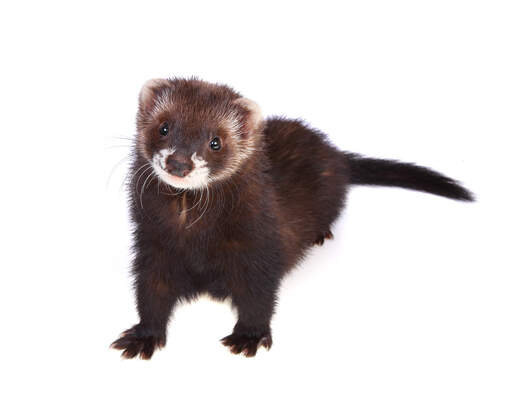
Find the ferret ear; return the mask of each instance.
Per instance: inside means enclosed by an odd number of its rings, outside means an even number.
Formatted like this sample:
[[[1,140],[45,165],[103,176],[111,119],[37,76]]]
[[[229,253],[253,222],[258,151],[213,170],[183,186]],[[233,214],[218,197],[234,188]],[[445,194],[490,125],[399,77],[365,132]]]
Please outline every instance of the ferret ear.
[[[264,120],[263,115],[261,109],[257,103],[249,99],[245,98],[239,98],[233,102],[244,110],[243,118],[243,122],[246,132],[250,133],[259,129],[262,125]]]
[[[149,112],[153,109],[155,104],[158,97],[162,92],[165,88],[170,87],[169,80],[163,79],[157,78],[159,79],[152,79],[147,81],[142,88],[139,95],[139,106],[141,110],[145,112]]]

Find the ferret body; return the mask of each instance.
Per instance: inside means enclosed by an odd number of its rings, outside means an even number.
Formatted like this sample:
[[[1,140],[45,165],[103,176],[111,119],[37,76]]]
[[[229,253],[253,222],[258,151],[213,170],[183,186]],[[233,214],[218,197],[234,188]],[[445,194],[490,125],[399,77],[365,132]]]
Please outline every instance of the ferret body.
[[[264,120],[257,105],[226,86],[207,83],[196,79],[149,80],[140,92],[136,139],[129,182],[131,216],[134,227],[134,258],[133,267],[139,323],[126,331],[111,346],[123,351],[123,357],[150,358],[155,349],[165,345],[167,324],[175,304],[181,300],[190,300],[204,292],[218,299],[230,298],[238,314],[238,320],[231,334],[221,340],[232,352],[254,357],[260,345],[270,349],[272,342],[270,324],[281,280],[300,260],[310,247],[332,237],[331,227],[343,208],[348,187],[352,184],[386,185],[415,189],[459,200],[472,201],[472,195],[453,180],[427,168],[386,160],[371,159],[340,151],[328,143],[324,135],[298,121],[276,118]]]

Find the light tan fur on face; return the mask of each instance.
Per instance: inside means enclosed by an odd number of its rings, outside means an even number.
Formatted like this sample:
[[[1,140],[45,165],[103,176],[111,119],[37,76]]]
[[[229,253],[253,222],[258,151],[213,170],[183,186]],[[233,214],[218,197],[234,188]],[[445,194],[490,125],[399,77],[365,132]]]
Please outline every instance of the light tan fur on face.
[[[231,138],[231,144],[235,146],[232,157],[229,162],[222,171],[211,177],[212,180],[223,180],[234,174],[242,165],[245,160],[249,158],[257,147],[261,138],[261,130],[264,124],[264,120],[259,105],[253,101],[246,98],[239,98],[233,102],[250,112],[244,123],[238,113],[234,111],[225,116],[222,122],[223,127],[228,131]]]
[[[143,85],[139,94],[139,111],[137,117],[137,128],[139,132],[137,135],[137,146],[141,152],[145,154],[145,157],[149,159],[151,155],[146,148],[146,138],[145,134],[140,132],[145,129],[153,122],[157,115],[170,109],[173,103],[172,100],[171,85],[169,80],[158,78],[149,80]],[[162,92],[157,91],[162,90]]]

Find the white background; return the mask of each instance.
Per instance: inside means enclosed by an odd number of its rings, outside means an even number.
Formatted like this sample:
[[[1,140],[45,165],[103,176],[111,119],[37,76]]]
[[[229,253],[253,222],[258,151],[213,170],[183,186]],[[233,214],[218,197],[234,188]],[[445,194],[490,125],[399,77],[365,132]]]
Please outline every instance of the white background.
[[[3,2],[0,7],[1,249],[0,285],[2,354],[0,393],[5,396],[30,395],[200,395],[437,396],[510,396],[512,392],[512,263],[510,251],[510,134],[512,130],[512,13],[508,1],[357,1],[343,2],[147,2]],[[124,360],[108,347],[121,331],[137,322],[129,271],[129,227],[122,181],[126,173],[127,142],[116,137],[133,137],[138,90],[149,77],[194,76],[231,85],[260,104],[265,113],[301,117],[327,133],[337,147],[369,155],[411,161],[434,168],[460,180],[477,194],[478,203],[466,204],[415,192],[385,188],[353,188],[344,215],[334,228],[335,240],[313,250],[298,270],[285,280],[273,325],[274,347],[252,359],[231,355],[217,340],[230,333],[236,317],[227,305],[203,299],[178,308],[169,328],[168,345],[150,361]]]

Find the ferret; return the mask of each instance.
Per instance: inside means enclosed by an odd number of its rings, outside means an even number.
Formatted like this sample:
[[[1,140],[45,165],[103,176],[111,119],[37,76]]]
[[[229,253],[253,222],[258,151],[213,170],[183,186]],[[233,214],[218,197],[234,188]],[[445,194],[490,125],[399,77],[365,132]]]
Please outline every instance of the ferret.
[[[336,149],[320,131],[307,127],[304,122],[280,117],[264,119],[258,105],[226,85],[208,83],[197,78],[181,79],[150,79],[140,91],[132,160],[128,182],[130,214],[133,225],[133,274],[139,323],[122,333],[111,346],[122,351],[122,357],[150,359],[156,349],[165,346],[168,321],[177,302],[190,300],[204,293],[221,300],[229,298],[239,317],[231,333],[220,341],[234,353],[253,357],[261,345],[269,350],[272,344],[271,321],[281,280],[304,256],[309,248],[333,237],[331,228],[344,206],[348,187],[352,185],[376,185],[406,188],[464,201],[473,201],[473,195],[456,181],[428,168],[398,161],[369,158]]]

